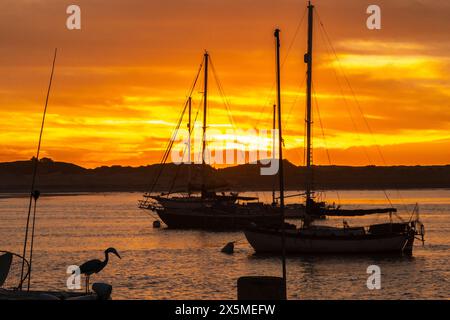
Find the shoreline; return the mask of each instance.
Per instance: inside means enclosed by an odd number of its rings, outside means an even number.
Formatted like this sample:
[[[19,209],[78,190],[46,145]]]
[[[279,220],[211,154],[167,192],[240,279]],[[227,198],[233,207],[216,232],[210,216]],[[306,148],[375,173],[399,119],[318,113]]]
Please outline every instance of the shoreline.
[[[142,194],[146,191],[138,190],[97,190],[89,191],[83,190],[85,191],[66,191],[54,192],[50,191],[41,193],[41,197],[51,197],[72,196],[76,196],[98,194],[130,193],[137,193]],[[418,191],[425,190],[430,191],[435,190],[439,191],[444,190],[450,190],[450,188],[446,187],[420,188],[413,187],[411,188],[402,188],[398,189],[394,188],[389,188],[385,189],[381,188],[359,188],[337,189],[324,189],[318,191],[320,192],[350,191]],[[0,192],[0,200],[4,199],[23,198],[27,198],[30,194],[27,192]],[[224,191],[227,192],[237,192],[241,193],[252,192],[272,192],[272,189],[253,189],[251,190],[236,190]],[[295,189],[287,189],[286,192],[300,192],[303,190]],[[168,190],[159,190],[155,193],[165,192]],[[181,192],[175,192],[171,194],[176,194]],[[222,191],[218,191],[219,194]]]

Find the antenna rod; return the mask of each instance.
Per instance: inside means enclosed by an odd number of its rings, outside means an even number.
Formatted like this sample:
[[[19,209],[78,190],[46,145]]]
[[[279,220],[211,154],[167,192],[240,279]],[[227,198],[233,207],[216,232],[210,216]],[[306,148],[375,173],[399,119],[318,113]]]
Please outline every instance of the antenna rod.
[[[273,125],[272,127],[273,129],[272,133],[273,137],[272,152],[272,161],[276,161],[276,137],[275,133],[276,127],[276,104],[274,104],[273,107]],[[274,205],[276,204],[276,200],[275,189],[276,179],[274,175],[272,194],[272,205]]]
[[[205,64],[204,67],[204,102],[203,115],[203,130],[202,153],[202,192],[203,194],[206,190],[205,184],[206,176],[205,178],[206,164],[205,159],[206,139],[207,117],[207,100],[208,78],[208,65],[209,55],[207,51],[206,51],[204,55]]]
[[[281,224],[281,229],[282,237],[281,235],[282,258],[282,273],[284,288],[284,298],[286,299],[287,294],[286,285],[287,281],[286,276],[286,260],[285,243],[284,212],[284,176],[283,165],[282,146],[283,140],[282,135],[281,112],[281,101],[280,66],[280,38],[279,36],[280,30],[276,28],[274,34],[276,41],[276,70],[277,92],[278,118],[279,142],[279,169],[278,173],[279,177],[280,206]]]
[[[188,113],[189,111],[188,120],[188,129],[189,133],[188,138],[188,185],[187,190],[188,188],[188,194],[190,194],[191,176],[192,176],[191,171],[191,129],[191,114],[192,104],[192,100],[191,96],[189,96],[188,103]]]
[[[44,127],[47,108],[50,93],[54,71],[55,64],[57,53],[57,48],[55,48],[52,66],[49,84],[46,97],[44,110],[41,125],[39,139],[37,149],[36,157],[34,158],[33,167],[32,181],[30,194],[26,227],[25,234],[23,249],[23,254],[21,255],[25,258],[22,260],[20,284],[19,285],[19,290],[22,290],[22,287],[25,263],[24,259],[25,259],[27,250],[28,236],[29,227],[32,205],[34,197],[35,191],[35,185],[41,144],[43,131]],[[31,270],[31,264],[32,262],[30,258],[30,271],[28,275],[28,291],[30,286]],[[33,234],[34,237],[34,231]]]
[[[31,278],[32,269],[33,253],[34,244],[35,226],[36,217],[37,201],[40,195],[40,193],[38,190],[34,190],[33,194],[34,204],[33,214],[31,232],[30,254],[29,257],[29,271],[27,287],[27,291],[29,291],[30,290]]]
[[[307,52],[304,57],[304,62],[307,63],[307,90],[306,94],[307,98],[306,105],[306,128],[307,126],[306,135],[306,180],[305,190],[306,192],[306,213],[309,213],[310,209],[311,200],[312,184],[312,153],[311,142],[312,110],[311,106],[312,76],[313,32],[313,11],[314,7],[309,0],[308,5],[308,29]]]

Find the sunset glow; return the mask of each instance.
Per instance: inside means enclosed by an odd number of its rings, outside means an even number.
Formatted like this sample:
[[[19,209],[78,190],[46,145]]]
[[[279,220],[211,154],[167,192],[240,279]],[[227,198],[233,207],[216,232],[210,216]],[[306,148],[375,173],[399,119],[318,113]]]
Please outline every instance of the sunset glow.
[[[76,1],[82,11],[82,30],[69,32],[65,27],[67,1],[52,0],[44,1],[6,0],[0,6],[1,69],[0,88],[0,161],[29,160],[35,153],[54,46],[59,49],[43,140],[41,156],[89,167],[104,165],[144,165],[158,162],[181,112],[205,49],[209,52],[230,107],[229,114],[214,77],[211,73],[208,121],[217,143],[270,151],[272,141],[252,135],[240,135],[237,144],[227,130],[271,130],[275,80],[273,28],[281,28],[283,65],[282,74],[283,129],[287,158],[298,165],[303,163],[305,95],[305,20],[294,38],[306,6],[306,1],[298,0],[269,1],[177,0],[165,3],[149,1]],[[327,148],[333,165],[421,165],[450,163],[450,23],[450,3],[427,0],[418,3],[399,0],[379,1],[383,14],[382,30],[368,30],[365,25],[365,4],[355,0],[339,6],[332,0],[321,0],[314,3],[333,46],[331,48],[318,21],[315,25],[314,69],[314,163],[329,164]],[[193,93],[193,117],[201,105],[201,82]],[[195,124],[200,127],[201,111]],[[187,117],[181,127],[186,128]]]

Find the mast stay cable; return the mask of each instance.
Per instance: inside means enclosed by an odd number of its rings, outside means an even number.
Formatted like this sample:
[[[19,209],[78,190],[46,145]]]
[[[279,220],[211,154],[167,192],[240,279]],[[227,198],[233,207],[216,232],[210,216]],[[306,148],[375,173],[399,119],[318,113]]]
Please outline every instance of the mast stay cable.
[[[329,151],[328,144],[327,142],[324,128],[321,115],[317,97],[314,86],[314,81],[312,87],[314,100],[317,113],[321,130],[322,135],[324,142],[325,149],[328,161],[330,166],[332,165],[331,157]],[[338,190],[335,190],[338,201],[338,204],[342,203],[341,202],[340,196]]]
[[[150,191],[146,193],[150,195],[153,191],[164,169],[164,164],[166,163],[179,129],[189,102],[189,97],[191,97],[197,83],[200,74],[203,67],[203,60],[202,60],[195,78],[189,92],[188,98],[186,100],[183,108],[176,125],[171,136],[168,141],[166,149],[161,159],[160,164],[159,170],[150,188]]]
[[[361,105],[349,80],[346,74],[343,69],[342,64],[332,43],[331,39],[317,10],[315,10],[319,22],[320,28],[319,29],[323,30],[323,33],[327,42],[330,47],[333,54],[337,62],[341,72],[348,87],[357,108],[360,113],[366,127],[373,141],[377,151],[384,166],[387,166],[387,163],[382,152],[379,144],[374,136],[373,131],[369,124],[368,120],[363,111]],[[386,191],[387,190],[382,189],[384,194],[391,207],[393,206],[390,198]],[[399,195],[400,199],[405,210],[407,211],[407,208],[402,197]],[[401,220],[403,220],[399,215],[395,213],[396,216]],[[366,150],[363,145],[363,149],[367,156],[368,155]],[[337,74],[333,67],[337,78]],[[341,95],[343,92],[341,88]],[[345,96],[343,95],[344,99],[345,101]],[[398,188],[396,188],[396,189],[398,193]]]

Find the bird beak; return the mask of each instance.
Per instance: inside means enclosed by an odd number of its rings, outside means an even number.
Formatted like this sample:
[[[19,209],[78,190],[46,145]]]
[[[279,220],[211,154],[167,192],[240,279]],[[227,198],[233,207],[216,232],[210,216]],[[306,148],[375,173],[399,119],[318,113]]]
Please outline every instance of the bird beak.
[[[121,257],[118,252],[115,252],[115,254],[120,260],[121,258]]]

